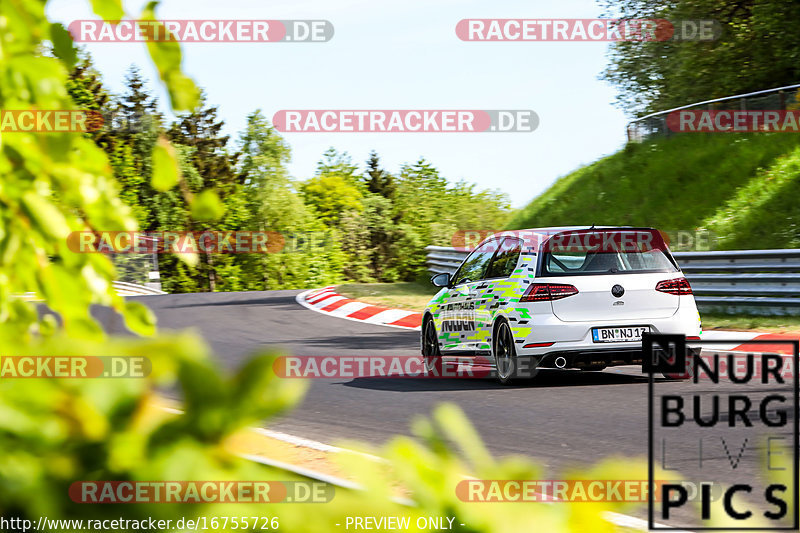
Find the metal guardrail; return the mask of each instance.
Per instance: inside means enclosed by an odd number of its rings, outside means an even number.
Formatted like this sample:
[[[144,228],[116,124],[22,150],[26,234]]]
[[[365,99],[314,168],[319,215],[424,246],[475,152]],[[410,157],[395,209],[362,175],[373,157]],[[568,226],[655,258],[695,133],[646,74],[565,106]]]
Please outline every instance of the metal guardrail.
[[[157,252],[147,254],[130,254],[120,253],[107,255],[114,264],[117,274],[117,279],[121,282],[147,287],[154,290],[155,292],[128,294],[122,295],[149,294],[162,294]],[[158,249],[158,238],[139,233],[136,238],[148,242],[153,251]]]
[[[780,250],[757,250],[678,252],[672,253],[692,286],[698,306],[701,311],[735,314],[784,315],[800,315],[800,249],[784,249]],[[449,247],[427,246],[427,265],[430,273],[454,272],[469,252],[459,251]]]
[[[141,285],[118,281],[113,281],[112,285],[117,294],[124,297],[129,296],[160,295],[167,293],[156,287]],[[28,301],[43,301],[43,299],[34,292],[13,294],[12,297]]]
[[[721,104],[727,102],[725,109],[730,109],[734,108],[742,111],[777,110],[787,110],[800,108],[800,83],[787,86],[719,98],[690,104],[642,116],[628,123],[627,128],[627,137],[629,142],[641,142],[651,137],[661,136],[666,137],[674,133],[667,126],[667,117],[670,113],[681,110],[696,109],[717,110],[722,109]]]
[[[118,281],[114,281],[113,286],[117,293],[122,296],[132,296],[153,295],[168,294],[160,289],[160,283],[158,286],[142,285]]]

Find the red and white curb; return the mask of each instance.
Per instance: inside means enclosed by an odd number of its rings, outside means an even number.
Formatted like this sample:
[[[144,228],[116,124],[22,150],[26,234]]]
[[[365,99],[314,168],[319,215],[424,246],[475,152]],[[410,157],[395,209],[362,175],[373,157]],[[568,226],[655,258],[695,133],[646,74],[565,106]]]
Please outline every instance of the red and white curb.
[[[347,298],[335,292],[335,286],[330,286],[319,289],[308,290],[296,296],[296,300],[299,304],[309,309],[341,318],[357,321],[405,329],[419,330],[421,325],[422,317],[421,313],[372,305]]]
[[[730,343],[721,342],[705,346],[709,349],[724,351],[759,353],[777,353],[790,355],[794,353],[792,346],[784,342],[777,341],[798,340],[798,336],[785,334],[777,334],[746,331],[722,331],[712,330],[710,331],[704,331],[701,335],[701,340],[724,341],[730,340]],[[754,341],[776,341],[775,344],[762,343],[762,342],[755,343],[741,342],[744,341]]]

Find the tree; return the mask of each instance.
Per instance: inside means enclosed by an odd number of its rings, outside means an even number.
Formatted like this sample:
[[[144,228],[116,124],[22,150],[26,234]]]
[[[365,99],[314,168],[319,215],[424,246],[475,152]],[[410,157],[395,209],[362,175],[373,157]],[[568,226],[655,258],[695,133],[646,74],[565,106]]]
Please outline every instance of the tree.
[[[266,232],[268,236],[283,240],[283,249],[279,252],[264,254],[241,254],[234,259],[239,267],[244,289],[255,290],[297,288],[313,284],[328,284],[339,280],[344,257],[341,252],[333,231],[324,226],[305,205],[286,169],[291,154],[289,146],[258,109],[248,116],[246,129],[240,134],[239,145],[241,156],[239,171],[244,178],[247,217],[242,229]]]
[[[426,230],[447,215],[446,208],[448,204],[447,193],[447,181],[434,166],[422,157],[415,164],[402,166],[397,182],[397,191],[394,205],[397,213],[398,219],[419,228],[426,228],[422,236],[430,240],[433,236]]]
[[[618,103],[632,114],[643,114],[667,109],[700,101],[797,83],[800,78],[800,36],[795,27],[800,17],[800,3],[773,0],[606,0],[605,6],[606,15],[616,18],[647,19],[666,19],[675,22],[679,29],[679,22],[684,20],[713,19],[721,24],[722,34],[718,39],[710,41],[691,40],[677,41],[624,41],[612,44],[609,64],[601,77],[619,88]]]
[[[413,279],[426,275],[426,261],[425,247],[429,245],[451,246],[456,232],[463,230],[503,230],[509,215],[509,202],[507,196],[497,191],[476,191],[475,186],[461,181],[452,186],[431,163],[420,157],[416,164],[403,166],[397,180],[397,188],[394,204],[399,246],[402,251],[398,255],[397,269],[402,279]]]
[[[338,175],[352,181],[358,181],[356,177],[357,167],[353,164],[348,152],[339,153],[335,148],[331,147],[323,154],[323,158],[318,163],[315,175]]]
[[[303,183],[301,188],[306,204],[312,207],[322,221],[330,227],[336,227],[344,214],[349,211],[359,212],[363,210],[362,200],[364,195],[363,185],[356,176],[357,167],[353,165],[347,153],[339,154],[334,148],[330,148],[325,153],[322,160],[318,164],[315,176]]]
[[[234,208],[223,209],[225,216],[221,212],[215,214],[200,222],[195,215],[185,229],[194,231],[238,229],[242,220],[242,211],[244,204],[244,179],[236,170],[236,163],[239,154],[230,154],[226,148],[230,137],[220,134],[225,122],[217,118],[217,107],[208,106],[205,95],[201,94],[199,104],[190,112],[182,115],[168,129],[167,136],[173,143],[191,148],[187,153],[188,161],[197,173],[198,178],[194,183],[181,182],[186,203],[191,204],[195,195],[204,191],[209,191],[226,199],[226,205]],[[216,263],[228,265],[232,259],[223,255],[216,257],[210,253],[204,253],[198,266],[198,274],[206,279],[205,289],[212,292],[216,290],[218,277]],[[213,228],[207,222],[219,219]]]
[[[367,169],[365,179],[368,191],[375,194],[378,194],[390,200],[394,197],[396,189],[393,176],[391,174],[380,168],[380,161],[377,152],[373,150],[370,154],[367,164]]]
[[[120,187],[120,197],[125,204],[131,207],[133,215],[140,226],[146,225],[149,216],[148,211],[141,201],[143,188],[149,180],[141,171],[137,156],[149,158],[151,146],[143,150],[136,151],[125,122],[119,119],[121,108],[116,98],[105,89],[100,74],[96,71],[88,52],[83,52],[80,60],[71,71],[66,85],[69,95],[78,108],[102,113],[104,120],[100,129],[86,133],[108,156],[116,180]]]
[[[235,165],[239,154],[229,154],[226,149],[230,137],[221,134],[225,121],[217,118],[218,107],[207,105],[207,97],[203,94],[197,107],[190,112],[182,115],[170,127],[167,131],[167,136],[172,142],[193,148],[191,161],[201,177],[203,186],[215,186],[225,193],[225,189],[241,181],[235,170]]]
[[[149,90],[145,81],[141,75],[140,70],[135,65],[131,65],[126,73],[125,82],[126,91],[118,100],[116,108],[119,113],[119,120],[122,127],[119,128],[119,135],[124,138],[130,138],[135,137],[137,133],[151,128],[155,126],[159,128],[163,125],[163,117],[158,110],[158,100]],[[143,147],[137,147],[140,151]]]
[[[102,78],[95,68],[88,52],[82,52],[79,57],[80,59],[70,71],[66,84],[66,89],[77,108],[99,112],[104,112],[113,104],[111,96],[103,85]],[[107,148],[112,141],[109,124],[105,123],[102,128],[87,133],[91,138],[108,153],[113,153],[113,148],[110,152]]]
[[[314,177],[302,184],[302,191],[306,204],[313,208],[323,222],[330,226],[336,226],[347,211],[360,211],[364,208],[362,204],[363,194],[357,187],[344,177],[340,175],[323,174]]]
[[[348,258],[344,272],[348,279],[361,282],[375,281],[388,282],[398,281],[398,276],[396,265],[400,251],[398,245],[402,235],[393,220],[392,205],[388,199],[376,194],[368,193],[362,201],[363,211],[350,211],[344,214],[339,225],[342,236],[342,248]]]

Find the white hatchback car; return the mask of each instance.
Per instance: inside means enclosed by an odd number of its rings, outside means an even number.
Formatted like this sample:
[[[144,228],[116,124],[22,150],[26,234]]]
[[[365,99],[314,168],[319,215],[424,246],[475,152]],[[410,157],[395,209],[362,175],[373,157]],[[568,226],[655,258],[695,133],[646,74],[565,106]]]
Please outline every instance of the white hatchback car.
[[[592,226],[517,230],[492,235],[475,248],[453,275],[445,273],[432,277],[433,284],[442,287],[424,310],[421,332],[422,354],[429,370],[442,363],[441,357],[488,354],[495,365],[497,378],[504,384],[521,375],[518,369],[544,367],[601,370],[609,366],[642,364],[641,339],[644,332],[682,334],[690,341],[700,339],[701,322],[691,288],[659,232],[651,228],[601,227]],[[691,348],[692,354],[700,353],[698,348]]]

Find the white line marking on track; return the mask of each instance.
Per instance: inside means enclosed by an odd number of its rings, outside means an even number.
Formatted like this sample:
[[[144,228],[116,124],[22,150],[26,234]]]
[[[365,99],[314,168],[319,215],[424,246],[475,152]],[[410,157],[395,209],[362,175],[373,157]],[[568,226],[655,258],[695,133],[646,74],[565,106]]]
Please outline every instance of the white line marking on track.
[[[301,447],[306,447],[319,451],[335,453],[350,453],[362,456],[370,460],[385,463],[389,463],[386,459],[371,454],[330,445],[315,440],[253,426],[252,430],[265,436]],[[361,486],[348,480],[325,474],[303,467],[250,454],[240,454],[244,458],[256,462],[294,472],[307,477],[313,478],[343,487],[360,490]],[[631,516],[607,511],[602,514],[605,520],[616,525],[642,531],[649,531],[647,521]],[[404,498],[393,498],[393,500],[404,505],[416,506],[412,500]],[[160,407],[165,411],[177,414],[183,414],[182,410],[169,407]],[[675,529],[673,533],[691,533],[691,532]],[[471,476],[464,476],[465,479],[477,479]],[[654,523],[658,527],[667,527],[662,524]]]
[[[608,511],[602,513],[605,520],[621,527],[625,527],[643,531],[649,531],[647,521],[631,516]],[[671,530],[671,533],[692,533],[687,531],[675,529],[676,530]],[[669,526],[655,522],[654,525],[660,528],[665,528]]]

